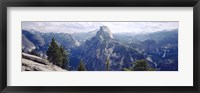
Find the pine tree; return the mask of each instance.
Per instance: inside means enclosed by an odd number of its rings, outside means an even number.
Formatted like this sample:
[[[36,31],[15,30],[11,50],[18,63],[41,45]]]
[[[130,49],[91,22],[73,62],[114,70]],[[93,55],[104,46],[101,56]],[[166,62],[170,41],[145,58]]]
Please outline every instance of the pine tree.
[[[106,71],[109,71],[110,69],[109,65],[110,67],[110,61],[107,57],[106,62]]]
[[[147,71],[148,69],[148,65],[146,61],[144,60],[138,60],[137,62],[136,60],[134,67],[133,66],[134,71]]]
[[[77,71],[85,71],[86,70],[83,60],[81,59],[77,69]]]
[[[124,68],[123,71],[132,71],[132,69],[128,68]]]
[[[136,61],[134,66],[133,69],[135,71],[155,71],[155,69],[150,67],[147,62],[148,61],[143,60],[139,60],[137,61]]]
[[[67,53],[62,45],[60,46],[60,50],[62,57],[62,67],[63,69],[67,69],[68,71],[69,67],[68,64],[69,66],[69,59]]]
[[[48,60],[54,64],[58,65],[59,66],[63,65],[61,64],[62,62],[62,57],[61,56],[63,55],[61,55],[59,47],[54,38],[52,38],[51,42],[46,53],[47,53],[48,59]]]
[[[63,59],[61,52],[59,48],[58,49],[55,54],[54,56],[55,58],[55,64],[60,67],[62,67],[62,62],[63,64],[62,57]]]
[[[39,57],[41,57],[37,50],[35,49],[30,52],[28,53]]]

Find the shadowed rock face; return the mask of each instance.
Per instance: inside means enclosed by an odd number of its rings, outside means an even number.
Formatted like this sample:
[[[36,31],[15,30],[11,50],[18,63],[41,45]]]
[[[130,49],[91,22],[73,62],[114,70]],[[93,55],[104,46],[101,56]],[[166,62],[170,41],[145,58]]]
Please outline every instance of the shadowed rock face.
[[[123,44],[113,39],[113,35],[109,29],[109,28],[105,26],[101,26],[99,30],[97,32],[95,36],[88,40],[82,45],[81,50],[80,56],[81,56],[85,63],[87,70],[92,71],[104,71],[106,68],[106,59],[109,59],[110,63],[110,69],[113,70],[121,70],[126,67],[128,67],[132,64],[130,63],[133,62],[136,60],[140,59],[144,59],[143,56],[144,55],[139,54],[136,50],[132,48],[128,45]]]
[[[37,48],[35,46],[31,41],[29,41],[25,35],[22,35],[22,47],[24,51],[25,52],[29,52]]]
[[[22,53],[22,71],[68,71],[66,70],[65,70],[57,66],[52,64],[53,63],[50,63],[46,60],[42,58],[32,55],[24,53]]]

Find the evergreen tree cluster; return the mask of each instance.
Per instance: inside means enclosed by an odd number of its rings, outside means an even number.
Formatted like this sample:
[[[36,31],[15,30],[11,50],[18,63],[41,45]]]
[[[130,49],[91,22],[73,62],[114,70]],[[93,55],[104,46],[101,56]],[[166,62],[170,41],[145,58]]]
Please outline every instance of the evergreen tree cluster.
[[[77,68],[77,71],[86,71],[86,68],[84,63],[82,59],[81,59],[79,64]]]
[[[69,59],[67,53],[67,52],[62,45],[59,46],[56,41],[55,38],[52,38],[52,39],[49,45],[48,49],[46,53],[48,57],[47,60],[48,58],[49,62],[53,63],[53,64],[63,68],[64,69],[70,70],[69,69]],[[86,71],[86,68],[84,63],[82,59],[81,59],[79,64],[77,68],[77,71]]]
[[[155,69],[149,66],[146,60],[137,60],[133,65],[133,66],[128,68],[124,68],[124,71],[155,71]]]
[[[48,57],[49,62],[51,62],[56,65],[63,68],[64,69],[68,69],[68,65],[69,59],[67,53],[62,45],[59,46],[54,38],[53,37],[48,48],[47,52],[46,53]]]
[[[32,55],[34,55],[40,57],[41,57],[39,53],[38,53],[36,49],[33,50],[28,53]]]

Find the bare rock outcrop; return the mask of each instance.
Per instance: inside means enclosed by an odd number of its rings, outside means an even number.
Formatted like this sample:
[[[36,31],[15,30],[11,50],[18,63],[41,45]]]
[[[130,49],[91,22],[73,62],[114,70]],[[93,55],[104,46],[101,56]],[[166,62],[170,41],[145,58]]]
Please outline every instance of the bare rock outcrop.
[[[59,67],[60,66],[53,65],[53,64],[48,62],[48,60],[42,58],[32,55],[24,53],[22,53],[22,71],[68,71],[66,70],[65,70]]]

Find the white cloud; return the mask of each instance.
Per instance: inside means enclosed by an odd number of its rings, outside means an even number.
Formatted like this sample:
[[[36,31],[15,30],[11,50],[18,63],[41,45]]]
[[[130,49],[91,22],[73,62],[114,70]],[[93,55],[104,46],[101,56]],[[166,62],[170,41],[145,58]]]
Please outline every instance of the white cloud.
[[[26,21],[22,22],[22,29],[27,30],[33,30],[43,32],[62,32],[66,33],[83,32],[93,31],[100,28],[98,27],[104,25],[109,27],[112,33],[128,32],[139,33],[153,32],[165,30],[178,29],[179,25],[179,24],[178,20],[177,22],[27,22],[29,21],[25,22]]]

